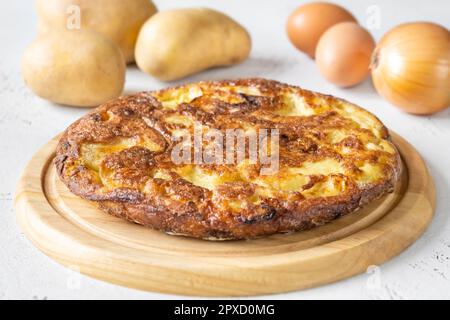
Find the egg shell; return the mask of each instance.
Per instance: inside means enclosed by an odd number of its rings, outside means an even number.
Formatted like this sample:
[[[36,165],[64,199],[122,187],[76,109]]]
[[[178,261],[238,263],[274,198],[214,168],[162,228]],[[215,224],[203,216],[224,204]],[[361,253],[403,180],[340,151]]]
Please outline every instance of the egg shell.
[[[373,38],[367,30],[355,23],[349,22],[344,22],[336,25],[327,30],[320,39],[316,49],[316,62],[320,72],[328,81],[342,87],[347,87],[355,85],[363,81],[370,74],[370,63],[371,55],[375,47],[375,42]]]
[[[334,4],[322,2],[314,2],[300,6],[289,16],[286,28],[289,39],[296,48],[308,54],[311,58],[315,58],[315,52],[318,41],[325,31],[337,23],[348,21],[357,22],[357,21],[352,14],[342,7]]]

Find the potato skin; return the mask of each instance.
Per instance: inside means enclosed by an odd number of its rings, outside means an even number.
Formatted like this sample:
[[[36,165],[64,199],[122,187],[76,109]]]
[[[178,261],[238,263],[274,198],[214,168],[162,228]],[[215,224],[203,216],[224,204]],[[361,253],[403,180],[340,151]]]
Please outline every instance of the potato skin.
[[[118,46],[102,35],[93,31],[82,30],[65,31],[53,32],[39,37],[26,49],[22,62],[22,73],[26,83],[36,95],[56,103],[74,106],[89,107],[98,105],[104,102],[117,97],[121,94],[124,86],[126,66],[123,56]]]
[[[140,69],[161,80],[168,81],[175,80],[211,67],[236,64],[247,58],[251,49],[251,39],[248,33],[242,26],[226,15],[217,11],[205,8],[191,8],[187,9],[179,9],[160,12],[151,17],[143,26],[139,34],[135,50],[136,62]]]
[[[134,49],[138,33],[144,22],[158,10],[151,0],[46,0],[36,0],[39,19],[38,25],[40,34],[56,30],[67,29],[67,22],[71,14],[67,11],[69,7],[74,5],[79,6],[81,17],[81,28],[97,31],[110,39],[120,47],[127,62],[134,62]]]

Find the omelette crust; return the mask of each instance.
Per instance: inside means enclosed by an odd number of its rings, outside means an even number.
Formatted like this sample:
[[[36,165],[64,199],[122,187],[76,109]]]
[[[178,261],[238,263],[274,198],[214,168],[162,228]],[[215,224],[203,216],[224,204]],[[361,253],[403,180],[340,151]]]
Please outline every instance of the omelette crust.
[[[115,216],[168,233],[212,240],[248,239],[274,234],[310,229],[356,210],[373,200],[392,191],[401,174],[401,160],[385,126],[369,112],[347,101],[274,81],[262,79],[242,79],[224,81],[202,82],[157,91],[140,93],[112,100],[97,108],[74,123],[65,131],[58,144],[54,162],[60,178],[74,194],[98,204],[101,209]],[[171,158],[171,152],[180,139],[175,137],[193,132],[193,122],[222,131],[229,129],[259,130],[265,128],[279,130],[279,173],[262,177],[259,171],[264,164],[244,162],[240,164],[175,164]]]

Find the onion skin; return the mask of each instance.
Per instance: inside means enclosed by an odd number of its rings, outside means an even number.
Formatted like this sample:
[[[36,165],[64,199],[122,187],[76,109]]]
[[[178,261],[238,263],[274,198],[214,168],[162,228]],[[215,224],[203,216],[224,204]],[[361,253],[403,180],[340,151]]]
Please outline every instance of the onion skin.
[[[412,114],[431,114],[442,110],[448,107],[450,103],[450,32],[445,28],[437,24],[424,22],[401,24],[384,35],[373,53],[371,66],[373,83],[379,94],[391,103]]]

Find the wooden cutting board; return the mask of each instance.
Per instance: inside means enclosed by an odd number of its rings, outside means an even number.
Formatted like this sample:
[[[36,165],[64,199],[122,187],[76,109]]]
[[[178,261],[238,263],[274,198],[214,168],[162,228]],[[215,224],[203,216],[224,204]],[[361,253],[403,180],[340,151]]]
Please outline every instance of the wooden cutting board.
[[[393,134],[393,138],[402,155],[404,166],[404,173],[395,191],[354,214],[347,215],[328,224],[309,231],[283,235],[276,235],[256,240],[213,242],[173,236],[139,226],[109,215],[97,209],[95,205],[74,195],[59,181],[52,162],[57,142],[56,138],[39,150],[26,167],[17,187],[15,202],[17,218],[24,232],[35,245],[46,254],[61,263],[92,277],[130,287],[159,292],[203,296],[233,296],[266,294],[290,291],[326,284],[364,272],[372,265],[378,265],[394,257],[415,241],[423,232],[431,220],[435,209],[435,191],[433,182],[421,157],[413,147],[398,135]]]

